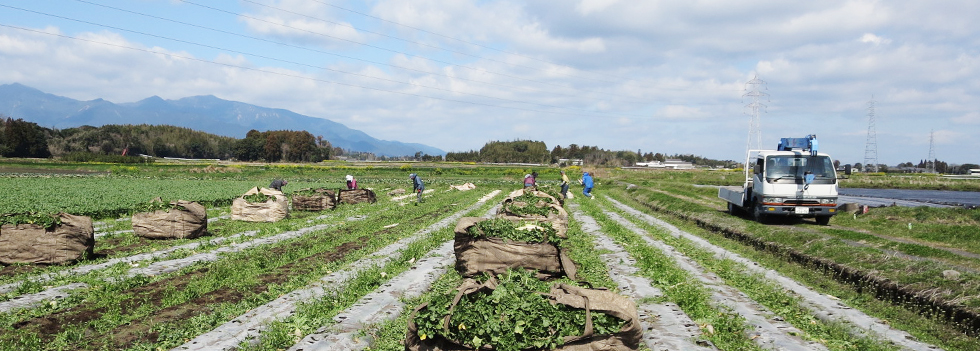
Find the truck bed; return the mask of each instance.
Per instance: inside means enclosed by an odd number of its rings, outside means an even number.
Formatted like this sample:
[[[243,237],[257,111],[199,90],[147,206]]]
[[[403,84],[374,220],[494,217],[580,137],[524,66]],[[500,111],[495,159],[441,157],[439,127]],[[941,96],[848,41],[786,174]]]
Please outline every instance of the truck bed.
[[[719,192],[718,197],[724,199],[729,202],[737,206],[742,207],[744,203],[744,188],[737,186],[723,186],[719,188]]]

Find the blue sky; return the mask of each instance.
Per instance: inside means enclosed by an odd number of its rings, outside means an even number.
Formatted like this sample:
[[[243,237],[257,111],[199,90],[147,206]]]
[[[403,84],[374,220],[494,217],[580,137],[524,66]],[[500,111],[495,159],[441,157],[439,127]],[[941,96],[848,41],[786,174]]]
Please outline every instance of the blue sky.
[[[118,103],[133,102],[155,95],[167,99],[208,95],[330,119],[382,139],[422,143],[450,151],[478,149],[491,140],[541,139],[550,147],[575,143],[615,150],[695,154],[716,159],[743,160],[748,132],[746,82],[756,77],[763,80],[762,147],[774,147],[780,138],[817,134],[822,149],[844,163],[864,162],[870,100],[874,99],[878,162],[891,165],[928,158],[931,134],[936,158],[952,163],[980,163],[980,27],[973,17],[980,11],[976,1],[852,1],[661,1],[609,0],[549,1],[396,0],[362,1],[324,0],[43,0],[0,0],[0,84],[21,83],[50,93],[81,100],[101,98]]]

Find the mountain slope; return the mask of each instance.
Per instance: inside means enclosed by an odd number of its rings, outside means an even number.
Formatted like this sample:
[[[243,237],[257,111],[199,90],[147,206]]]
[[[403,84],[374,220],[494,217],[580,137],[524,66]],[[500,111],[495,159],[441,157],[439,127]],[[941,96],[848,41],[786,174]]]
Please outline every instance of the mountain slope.
[[[417,152],[433,155],[445,155],[444,151],[428,145],[376,139],[365,133],[326,119],[307,116],[282,109],[267,108],[239,102],[224,100],[211,95],[188,97],[177,100],[167,100],[154,96],[136,102],[116,104],[102,99],[80,101],[50,94],[19,84],[0,85],[0,114],[33,122],[45,127],[61,129],[85,125],[98,126],[110,124],[142,124],[179,126],[223,136],[243,138],[249,130],[305,130],[316,136],[322,136],[335,147],[387,156],[413,155]]]

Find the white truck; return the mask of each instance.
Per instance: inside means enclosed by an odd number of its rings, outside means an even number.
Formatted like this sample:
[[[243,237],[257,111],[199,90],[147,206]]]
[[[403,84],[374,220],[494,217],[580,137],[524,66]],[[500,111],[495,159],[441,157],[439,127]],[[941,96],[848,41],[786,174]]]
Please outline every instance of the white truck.
[[[720,188],[718,196],[727,201],[729,213],[736,215],[742,212],[750,214],[758,221],[764,223],[772,216],[788,216],[812,218],[820,225],[828,225],[831,217],[836,214],[838,195],[838,181],[833,161],[829,155],[818,152],[818,145],[815,134],[802,138],[782,138],[776,150],[748,150],[745,166],[745,181],[742,187],[733,186]]]

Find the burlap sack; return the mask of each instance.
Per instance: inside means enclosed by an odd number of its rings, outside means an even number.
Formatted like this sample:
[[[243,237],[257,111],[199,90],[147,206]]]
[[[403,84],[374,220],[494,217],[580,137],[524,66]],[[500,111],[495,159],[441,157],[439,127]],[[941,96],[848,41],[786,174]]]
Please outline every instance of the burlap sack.
[[[292,195],[292,205],[294,210],[311,211],[321,211],[335,208],[337,203],[334,191],[321,188],[311,190],[318,195]]]
[[[254,222],[274,222],[282,219],[288,216],[288,200],[282,192],[271,189],[254,187],[240,197],[233,200],[231,211],[231,216],[232,220],[238,220]],[[244,196],[256,194],[260,192],[274,198],[262,203],[251,203],[245,200]]]
[[[398,188],[400,189],[395,189],[387,193],[388,196],[393,196],[406,194],[404,193],[408,192],[404,189]]]
[[[6,225],[0,226],[0,263],[6,264],[21,263],[46,264],[61,264],[73,262],[82,259],[87,254],[92,254],[95,242],[93,225],[90,217],[84,216],[76,216],[64,213],[58,213],[62,224],[47,228],[31,224]]]
[[[535,243],[521,242],[493,237],[474,237],[468,233],[468,229],[478,223],[488,219],[477,217],[464,217],[459,220],[455,229],[454,251],[456,258],[456,270],[464,277],[472,277],[487,272],[494,275],[503,273],[512,268],[522,268],[536,271],[537,279],[548,279],[566,277],[576,279],[577,268],[564,249],[553,243]]]
[[[161,210],[150,212],[135,213],[132,217],[132,224],[135,235],[150,239],[191,239],[199,237],[205,234],[207,230],[207,213],[204,207],[196,202],[177,200],[169,203],[177,207],[167,210]]]
[[[464,191],[472,190],[476,188],[476,186],[472,183],[465,183],[461,185],[451,185],[450,188],[455,190]]]
[[[565,338],[565,344],[551,350],[564,351],[628,351],[637,350],[642,337],[642,331],[635,303],[630,299],[607,290],[582,288],[564,284],[555,284],[548,295],[544,295],[553,303],[565,305],[586,311],[586,328],[582,335]],[[448,339],[439,334],[421,341],[415,319],[418,312],[428,307],[425,303],[417,308],[409,318],[405,342],[405,351],[491,351],[495,349],[489,345],[467,346],[462,342]],[[444,319],[443,329],[447,331],[452,323],[452,312],[460,300],[465,295],[480,293],[488,294],[494,290],[496,282],[492,279],[483,284],[468,278],[458,289],[459,291],[449,310],[450,315]],[[596,335],[592,327],[591,312],[603,312],[626,322],[619,332],[609,335]]]
[[[375,193],[371,190],[367,189],[341,189],[338,194],[339,202],[348,204],[369,203],[376,203],[376,197]]]

